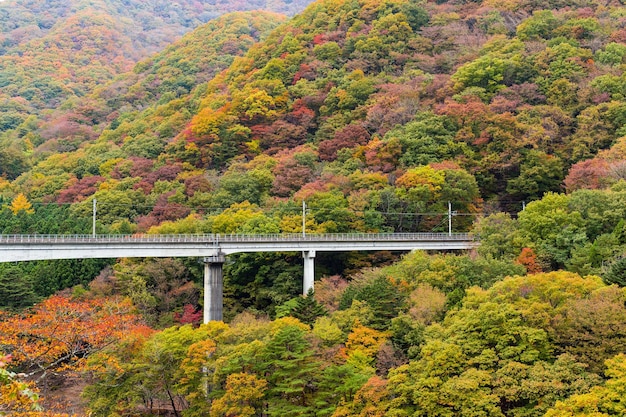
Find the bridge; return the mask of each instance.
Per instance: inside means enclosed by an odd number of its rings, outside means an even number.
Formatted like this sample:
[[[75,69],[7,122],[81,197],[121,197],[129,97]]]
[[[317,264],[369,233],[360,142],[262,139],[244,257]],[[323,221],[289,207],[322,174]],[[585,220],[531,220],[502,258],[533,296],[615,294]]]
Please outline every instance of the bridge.
[[[150,235],[0,235],[0,262],[70,259],[148,257],[202,257],[204,264],[204,321],[222,320],[223,301],[223,276],[222,269],[226,255],[245,252],[302,252],[304,261],[303,294],[314,287],[314,260],[316,252],[337,251],[371,251],[386,250],[399,251],[422,250],[468,250],[478,246],[478,241],[467,233],[350,233],[346,234],[274,234],[266,235],[218,234]]]

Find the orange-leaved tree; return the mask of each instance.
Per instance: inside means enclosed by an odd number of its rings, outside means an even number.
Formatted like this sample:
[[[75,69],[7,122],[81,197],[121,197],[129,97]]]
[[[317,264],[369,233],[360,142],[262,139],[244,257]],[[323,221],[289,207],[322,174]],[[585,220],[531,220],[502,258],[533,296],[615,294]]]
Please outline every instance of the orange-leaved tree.
[[[8,315],[0,321],[0,343],[12,356],[14,367],[31,377],[41,381],[48,375],[79,369],[88,355],[118,341],[130,333],[147,333],[152,332],[135,313],[132,304],[128,301],[117,298],[99,299],[74,299],[61,295],[56,295],[35,306],[32,310],[22,315]]]
[[[13,417],[70,417],[66,414],[61,414],[44,411],[41,406],[38,391],[33,382],[26,382],[20,379],[24,376],[10,371],[6,368],[12,360],[11,355],[0,356],[0,416],[9,415]]]
[[[0,357],[0,415],[5,415],[4,412],[13,412],[17,410],[36,410],[39,408],[38,401],[38,397],[36,393],[27,383],[19,381],[16,374],[6,369],[7,364],[11,361],[11,355]]]

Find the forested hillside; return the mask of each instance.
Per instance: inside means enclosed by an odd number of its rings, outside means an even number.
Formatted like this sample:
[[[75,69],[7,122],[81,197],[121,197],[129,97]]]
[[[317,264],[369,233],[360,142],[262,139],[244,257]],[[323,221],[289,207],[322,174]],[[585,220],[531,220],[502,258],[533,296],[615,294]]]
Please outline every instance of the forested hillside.
[[[73,101],[90,93],[97,87],[109,82],[118,75],[131,70],[138,61],[161,50],[187,32],[225,13],[248,10],[264,10],[290,15],[300,12],[310,0],[280,1],[223,1],[217,2],[184,0],[175,2],[166,1],[74,0],[9,0],[0,3],[0,128],[2,172],[12,179],[25,168],[20,162],[12,162],[18,156],[17,149],[26,150],[30,147],[40,145],[36,142],[17,143],[25,128],[36,126],[41,130],[55,130],[55,125],[43,127],[39,125],[48,118],[48,111],[63,106],[71,108]],[[78,123],[90,123],[88,119],[69,120]],[[10,132],[20,126],[20,132]]]
[[[89,383],[83,397],[94,416],[145,414],[279,416],[618,416],[624,414],[626,243],[626,104],[625,100],[626,8],[619,2],[444,1],[388,0],[318,0],[289,20],[272,13],[234,13],[209,22],[115,78],[105,77],[37,115],[17,119],[4,132],[0,168],[0,233],[90,233],[93,199],[97,200],[97,233],[301,233],[302,201],[306,202],[306,233],[447,231],[447,207],[453,208],[453,231],[469,231],[481,240],[479,249],[468,254],[317,253],[315,293],[301,298],[301,253],[231,255],[225,267],[225,322],[200,325],[202,267],[196,260],[166,259],[42,262],[0,266],[0,300],[6,312],[0,328],[0,347],[13,356],[5,368],[37,376],[78,371]],[[8,389],[29,393],[16,375],[3,370]],[[54,317],[65,314],[77,321],[66,333],[56,329]],[[117,333],[91,325],[105,318],[130,331]],[[10,100],[36,107],[30,98],[16,93]],[[106,315],[117,302],[123,307],[119,317]],[[32,311],[14,314],[43,299]],[[5,409],[25,407],[14,402]]]

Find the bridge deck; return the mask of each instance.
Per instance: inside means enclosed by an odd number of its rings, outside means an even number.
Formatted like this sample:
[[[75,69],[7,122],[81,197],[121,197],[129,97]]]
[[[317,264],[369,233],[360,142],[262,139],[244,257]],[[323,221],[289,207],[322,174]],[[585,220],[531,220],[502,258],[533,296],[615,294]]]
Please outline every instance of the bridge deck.
[[[61,243],[121,243],[126,242],[149,243],[173,242],[190,243],[253,242],[327,242],[331,241],[348,242],[419,241],[476,241],[469,233],[336,233],[334,234],[180,234],[172,235],[150,234],[118,235],[78,235],[58,234],[54,235],[40,234],[12,235],[0,235],[0,245],[32,243],[44,243],[48,244]]]
[[[0,235],[0,262],[39,260],[101,258],[146,257],[208,257],[245,252],[275,252],[320,251],[360,251],[391,250],[406,251],[415,249],[432,250],[455,250],[472,249],[479,244],[470,235],[462,233],[451,234],[439,233],[363,234],[306,234],[244,235],[239,234],[135,235],[24,235]]]

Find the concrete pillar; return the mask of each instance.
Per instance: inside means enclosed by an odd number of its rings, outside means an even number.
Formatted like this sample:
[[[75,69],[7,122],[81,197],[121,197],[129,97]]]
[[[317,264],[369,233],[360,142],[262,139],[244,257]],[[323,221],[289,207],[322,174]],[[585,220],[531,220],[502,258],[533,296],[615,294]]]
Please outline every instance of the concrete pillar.
[[[302,251],[304,262],[304,267],[303,290],[303,294],[306,295],[310,289],[314,289],[314,263],[315,253],[314,249],[309,251]]]
[[[206,257],[203,259],[204,265],[204,323],[211,321],[223,321],[223,265],[225,261],[225,257],[222,253],[216,256]]]

